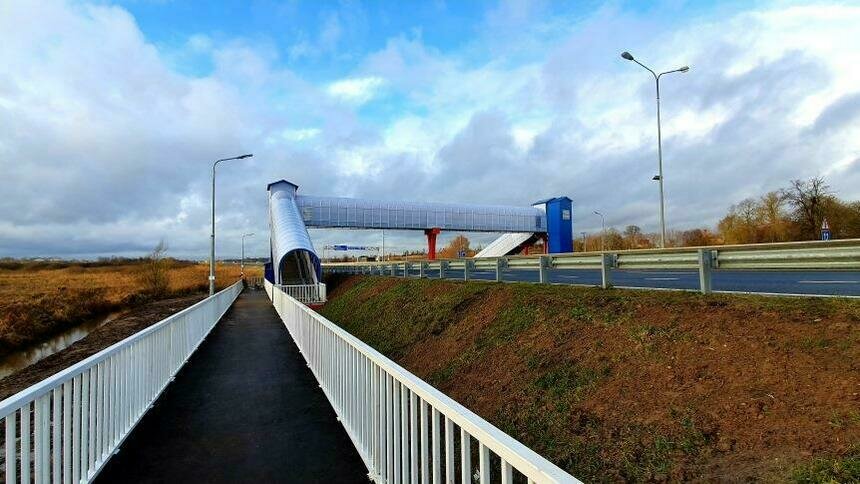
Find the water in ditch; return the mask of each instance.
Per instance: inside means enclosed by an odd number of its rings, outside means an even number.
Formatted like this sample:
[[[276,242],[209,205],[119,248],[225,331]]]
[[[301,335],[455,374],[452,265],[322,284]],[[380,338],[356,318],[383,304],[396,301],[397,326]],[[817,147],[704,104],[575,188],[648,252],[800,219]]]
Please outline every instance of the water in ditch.
[[[117,311],[100,318],[89,320],[54,336],[43,342],[21,350],[11,353],[0,360],[0,379],[4,378],[45,358],[64,349],[88,335],[92,331],[117,318],[123,311]]]

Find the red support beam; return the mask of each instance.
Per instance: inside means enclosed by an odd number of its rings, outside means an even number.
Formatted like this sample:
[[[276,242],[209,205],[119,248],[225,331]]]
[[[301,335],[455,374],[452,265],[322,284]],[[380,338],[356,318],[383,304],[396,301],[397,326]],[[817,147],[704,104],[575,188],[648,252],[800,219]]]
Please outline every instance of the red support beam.
[[[441,228],[433,228],[431,229],[425,229],[424,232],[427,237],[428,245],[428,260],[436,260],[436,239],[437,235],[441,232]]]

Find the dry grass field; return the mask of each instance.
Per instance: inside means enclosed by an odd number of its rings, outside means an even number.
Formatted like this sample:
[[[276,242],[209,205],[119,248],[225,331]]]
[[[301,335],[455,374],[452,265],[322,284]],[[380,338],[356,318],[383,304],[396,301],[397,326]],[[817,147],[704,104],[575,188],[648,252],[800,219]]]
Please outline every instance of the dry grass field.
[[[24,348],[86,320],[153,300],[203,292],[207,290],[208,265],[166,260],[163,265],[167,281],[165,289],[156,294],[147,288],[146,277],[147,262],[112,263],[104,264],[30,263],[7,264],[0,267],[0,357],[18,349]],[[217,282],[219,290],[240,278],[239,265],[219,265],[217,269]],[[247,266],[245,275],[258,276],[263,272],[259,266]]]

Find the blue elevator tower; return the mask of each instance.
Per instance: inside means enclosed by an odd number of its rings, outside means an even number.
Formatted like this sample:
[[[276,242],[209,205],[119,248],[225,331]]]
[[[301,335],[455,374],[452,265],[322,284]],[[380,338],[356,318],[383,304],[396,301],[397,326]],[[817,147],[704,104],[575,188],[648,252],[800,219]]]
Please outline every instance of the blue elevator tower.
[[[533,205],[545,205],[547,228],[547,233],[548,253],[564,253],[573,252],[572,200],[565,196],[541,200]]]

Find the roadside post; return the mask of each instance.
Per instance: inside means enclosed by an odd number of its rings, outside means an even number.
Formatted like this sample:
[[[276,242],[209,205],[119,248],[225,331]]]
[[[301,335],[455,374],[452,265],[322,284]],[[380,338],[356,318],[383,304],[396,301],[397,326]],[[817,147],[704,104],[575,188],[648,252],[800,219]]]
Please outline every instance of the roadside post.
[[[468,281],[469,280],[470,268],[470,262],[467,258],[463,260],[464,264],[464,281]]]
[[[550,256],[546,255],[542,255],[539,259],[539,281],[541,284],[545,284],[549,282],[549,271],[551,264],[551,260]]]
[[[503,278],[503,270],[506,260],[502,257],[498,257],[500,258],[496,258],[495,265],[495,278],[496,282],[501,282]]]
[[[601,253],[601,288],[607,289],[612,286],[611,275],[611,270],[614,265],[614,255],[607,253]]]
[[[707,249],[698,249],[698,262],[699,276],[700,292],[703,294],[710,294],[712,291],[712,272],[714,256],[714,251]]]

